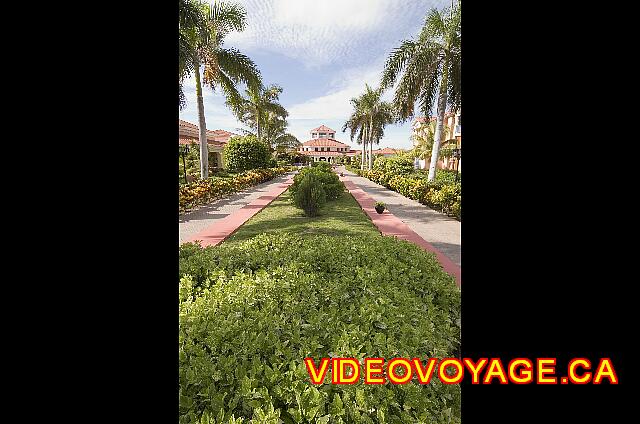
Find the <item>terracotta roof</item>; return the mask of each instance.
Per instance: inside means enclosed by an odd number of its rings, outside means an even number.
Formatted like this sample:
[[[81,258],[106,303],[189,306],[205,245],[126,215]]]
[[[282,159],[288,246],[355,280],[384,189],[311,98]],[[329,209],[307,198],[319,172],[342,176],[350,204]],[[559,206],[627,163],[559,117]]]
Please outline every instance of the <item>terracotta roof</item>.
[[[312,139],[307,141],[302,144],[304,146],[318,146],[327,147],[325,146],[334,147],[349,147],[349,146],[345,144],[334,139],[328,138],[320,138],[316,139]]]
[[[398,153],[398,150],[390,148],[383,148],[385,149],[381,149],[373,150],[374,155],[375,154],[394,154]]]
[[[311,156],[326,156],[324,157],[331,156],[339,156],[346,155],[349,153],[347,152],[327,151],[323,152],[319,151],[301,151],[303,152],[298,152],[300,153]]]
[[[188,144],[188,142],[182,142],[183,139],[195,139],[195,143],[199,143],[199,133],[198,126],[187,121],[179,120],[179,144]],[[223,130],[218,129],[216,130],[206,130],[207,138],[207,142],[210,144],[214,144],[219,143],[226,144],[232,136],[238,136],[238,134]]]
[[[313,132],[331,132],[335,133],[336,131],[328,127],[323,124],[323,125],[312,130],[310,131]]]

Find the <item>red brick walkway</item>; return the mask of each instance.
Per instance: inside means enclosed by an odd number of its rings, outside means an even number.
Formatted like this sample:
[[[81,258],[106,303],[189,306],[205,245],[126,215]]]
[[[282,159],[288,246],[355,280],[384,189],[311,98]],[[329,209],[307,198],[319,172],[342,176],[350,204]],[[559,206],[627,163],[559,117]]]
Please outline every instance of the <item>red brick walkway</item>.
[[[286,190],[293,182],[293,179],[291,176],[286,182],[277,185],[266,194],[256,199],[243,207],[211,225],[185,241],[188,242],[200,241],[203,247],[212,246],[216,246],[225,240],[249,219],[263,209]]]
[[[349,191],[354,197],[360,205],[364,212],[369,216],[373,223],[380,231],[383,235],[392,236],[409,241],[421,247],[425,250],[434,253],[442,266],[443,270],[454,277],[458,286],[461,287],[461,268],[459,266],[416,233],[406,224],[387,210],[380,214],[376,212],[374,206],[376,201],[346,177],[340,177]]]

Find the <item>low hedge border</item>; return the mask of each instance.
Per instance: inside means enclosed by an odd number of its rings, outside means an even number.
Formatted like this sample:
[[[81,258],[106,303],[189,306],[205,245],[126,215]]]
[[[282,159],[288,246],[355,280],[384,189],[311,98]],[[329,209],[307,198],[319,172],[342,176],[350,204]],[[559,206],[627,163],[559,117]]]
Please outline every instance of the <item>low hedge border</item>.
[[[430,182],[424,177],[413,175],[398,175],[387,173],[377,170],[367,170],[351,169],[358,175],[399,193],[406,197],[417,201],[456,219],[461,221],[461,183],[444,180],[437,180]]]
[[[200,180],[187,184],[181,186],[179,190],[179,212],[183,213],[196,206],[204,204],[222,198],[250,187],[270,180],[278,176],[284,175],[290,168],[279,167],[278,168],[256,169],[244,172],[230,179],[213,177],[205,180]]]
[[[180,424],[211,422],[222,423],[264,423],[307,424],[385,423],[392,424],[417,423],[460,424],[460,385],[444,385],[435,377],[428,386],[412,383],[404,385],[331,385],[330,370],[322,386],[311,385],[302,359],[306,357],[383,357],[457,357],[460,353],[460,291],[450,276],[444,273],[434,256],[408,242],[380,236],[342,236],[279,234],[262,234],[244,242],[203,249],[194,244],[185,244],[180,248],[179,401]]]

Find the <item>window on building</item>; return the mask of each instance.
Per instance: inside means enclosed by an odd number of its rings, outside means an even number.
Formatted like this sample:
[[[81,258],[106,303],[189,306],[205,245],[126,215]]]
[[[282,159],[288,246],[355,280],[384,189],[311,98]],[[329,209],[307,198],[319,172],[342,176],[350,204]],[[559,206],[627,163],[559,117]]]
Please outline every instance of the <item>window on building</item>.
[[[315,149],[316,153],[318,150],[317,146]]]
[[[319,137],[323,138],[326,137],[326,133],[319,133]]]

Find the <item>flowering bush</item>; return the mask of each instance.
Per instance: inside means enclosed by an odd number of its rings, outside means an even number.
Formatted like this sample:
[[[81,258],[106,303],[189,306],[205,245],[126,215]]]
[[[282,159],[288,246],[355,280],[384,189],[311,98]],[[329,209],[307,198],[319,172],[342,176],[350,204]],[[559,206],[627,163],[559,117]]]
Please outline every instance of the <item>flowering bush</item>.
[[[257,184],[270,180],[287,172],[289,168],[280,167],[278,168],[256,169],[244,172],[230,179],[213,177],[205,180],[200,180],[181,186],[179,190],[179,211],[183,212],[194,206],[207,203],[214,200],[219,199]]]
[[[393,173],[388,173],[381,170],[364,171],[356,170],[357,174],[397,192],[405,196],[442,212],[459,220],[461,219],[461,182],[455,182],[450,173],[439,171],[435,180],[431,182],[427,181],[425,173],[415,173],[407,175],[397,175]]]

